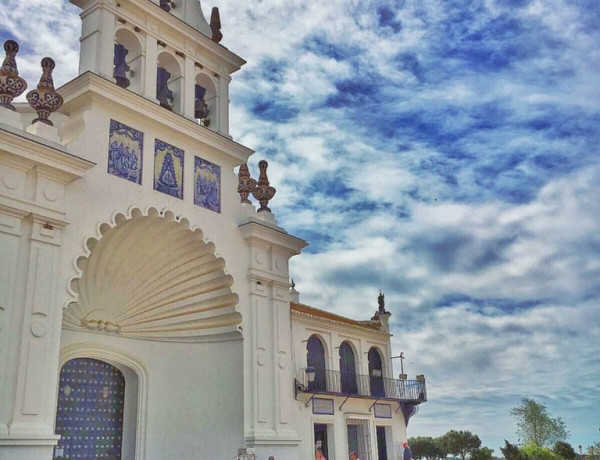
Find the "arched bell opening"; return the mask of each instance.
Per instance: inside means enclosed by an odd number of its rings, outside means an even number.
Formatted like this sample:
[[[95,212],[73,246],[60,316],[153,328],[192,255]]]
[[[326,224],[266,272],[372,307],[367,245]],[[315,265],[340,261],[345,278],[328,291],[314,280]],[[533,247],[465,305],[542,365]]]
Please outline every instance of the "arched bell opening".
[[[63,324],[65,328],[148,340],[199,341],[239,336],[238,326],[241,322],[241,315],[235,309],[239,297],[232,292],[233,278],[225,273],[225,260],[216,257],[214,244],[205,242],[199,230],[192,231],[185,219],[177,220],[170,211],[163,215],[152,208],[146,216],[140,210],[134,209],[130,218],[120,214],[115,217],[115,225],[104,224],[100,226],[101,238],[89,238],[87,243],[90,253],[87,257],[81,257],[77,262],[81,275],[71,281],[71,288],[78,296],[77,300],[70,303],[64,311]]]
[[[217,113],[218,103],[216,87],[212,79],[207,75],[203,73],[198,73],[195,78],[194,96],[195,100],[194,108],[195,110],[194,117],[205,126],[209,127],[212,129],[217,129]]]
[[[157,79],[156,98],[161,106],[178,114],[182,114],[182,101],[181,101],[183,85],[183,79],[181,66],[176,57],[171,54],[167,51],[159,52],[158,58],[157,71]]]
[[[134,32],[126,28],[119,28],[115,35],[113,70],[113,77],[118,85],[124,88],[127,88],[139,94],[142,90],[143,72],[144,67],[143,62],[142,44]]]

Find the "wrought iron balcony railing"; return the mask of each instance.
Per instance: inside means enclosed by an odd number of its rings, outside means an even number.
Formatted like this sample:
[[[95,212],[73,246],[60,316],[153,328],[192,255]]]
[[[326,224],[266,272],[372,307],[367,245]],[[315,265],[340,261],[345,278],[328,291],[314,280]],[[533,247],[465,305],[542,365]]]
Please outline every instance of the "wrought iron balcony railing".
[[[372,371],[373,375],[366,375],[330,370],[323,372],[315,372],[314,381],[308,383],[306,369],[302,369],[302,390],[309,393],[323,393],[336,395],[366,397],[376,399],[392,399],[407,403],[417,404],[427,401],[426,387],[424,378],[415,380],[403,380],[387,378],[378,375],[377,370]]]

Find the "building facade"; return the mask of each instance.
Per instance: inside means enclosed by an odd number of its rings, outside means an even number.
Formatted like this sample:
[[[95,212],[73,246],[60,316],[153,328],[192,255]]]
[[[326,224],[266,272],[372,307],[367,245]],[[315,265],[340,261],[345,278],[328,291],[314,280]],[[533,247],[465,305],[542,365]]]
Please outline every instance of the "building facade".
[[[395,459],[394,446],[406,438],[406,424],[415,407],[426,399],[424,381],[393,380],[387,312],[360,323],[300,304],[289,282],[289,260],[307,245],[281,228],[267,206],[274,192],[268,183],[265,162],[253,180],[244,168],[252,151],[234,141],[229,133],[229,82],[245,61],[218,43],[222,38],[217,10],[207,22],[198,1],[128,0],[70,0],[81,9],[82,30],[79,76],[54,92],[51,60],[42,61],[42,77],[36,91],[30,81],[29,103],[10,103],[23,89],[18,76],[15,42],[8,43],[0,80],[0,459],[37,460],[91,458],[139,460],[235,458],[240,448],[252,449],[256,458],[293,460],[313,457],[315,445],[326,449],[329,459],[346,459],[351,449],[360,451],[363,459]]]

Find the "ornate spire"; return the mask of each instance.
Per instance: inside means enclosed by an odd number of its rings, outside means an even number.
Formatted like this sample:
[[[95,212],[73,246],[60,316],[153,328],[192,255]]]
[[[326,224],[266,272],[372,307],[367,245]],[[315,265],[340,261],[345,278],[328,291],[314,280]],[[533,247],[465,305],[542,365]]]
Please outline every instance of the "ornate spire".
[[[18,75],[18,72],[15,57],[19,49],[18,42],[11,40],[4,41],[4,48],[6,52],[6,56],[0,69],[0,106],[15,111],[16,109],[11,103],[13,99],[23,93],[27,86],[26,81]]]
[[[248,198],[249,194],[253,192],[258,182],[255,179],[251,178],[247,164],[242,164],[239,169],[238,176],[238,188],[237,190],[241,198],[241,203],[252,204]]]
[[[276,192],[276,188],[269,186],[269,181],[267,176],[267,172],[268,162],[262,159],[259,163],[260,175],[256,187],[252,190],[252,194],[254,198],[258,200],[261,206],[256,212],[268,211],[270,212],[271,210],[267,205],[270,199],[272,199]]]
[[[48,57],[44,57],[41,62],[42,74],[36,90],[29,91],[26,96],[31,107],[37,112],[38,118],[34,119],[31,123],[41,122],[53,126],[53,123],[48,119],[51,113],[55,112],[63,103],[63,98],[55,90],[52,76],[52,72],[55,67],[55,61]]]
[[[220,30],[221,26],[220,16],[218,7],[212,7],[210,26],[212,33],[211,40],[215,42],[215,43],[219,43],[222,39],[223,35]]]

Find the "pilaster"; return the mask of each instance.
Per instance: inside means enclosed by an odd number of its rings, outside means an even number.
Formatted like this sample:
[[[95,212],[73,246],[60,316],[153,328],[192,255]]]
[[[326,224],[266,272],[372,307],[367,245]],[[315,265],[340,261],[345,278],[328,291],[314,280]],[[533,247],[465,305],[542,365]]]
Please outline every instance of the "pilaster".
[[[245,380],[246,412],[245,416],[246,440],[248,445],[266,449],[286,445],[295,452],[295,446],[299,445],[298,435],[291,426],[291,418],[294,399],[293,394],[293,370],[291,366],[290,306],[289,289],[289,259],[307,245],[304,241],[288,234],[282,228],[253,219],[251,221],[240,226],[242,237],[247,241],[250,250],[248,271],[249,293],[249,309],[244,323],[245,335],[252,341],[245,348],[246,367]],[[294,454],[290,451],[287,458],[293,458]]]
[[[61,146],[51,141],[5,125],[0,127],[0,447],[2,459],[47,459],[52,457],[52,450],[58,439],[54,432],[55,392],[58,375],[58,360],[62,314],[58,299],[58,270],[61,242],[61,231],[67,225],[65,206],[65,185],[80,177],[95,164],[72,155]]]
[[[74,3],[83,8],[81,15],[82,23],[82,33],[80,39],[80,44],[81,48],[79,72],[80,75],[88,71],[93,72],[108,79],[112,80],[114,47],[114,40],[116,28],[115,23],[116,19],[114,13],[106,7],[115,3],[111,0],[80,0]]]

